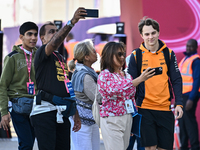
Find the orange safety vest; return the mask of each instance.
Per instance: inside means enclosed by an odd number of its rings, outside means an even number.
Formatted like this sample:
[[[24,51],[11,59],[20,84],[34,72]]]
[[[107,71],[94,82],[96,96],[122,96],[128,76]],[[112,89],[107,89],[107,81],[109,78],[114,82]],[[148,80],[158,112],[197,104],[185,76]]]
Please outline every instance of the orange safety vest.
[[[103,43],[100,43],[97,45],[95,47],[96,52],[101,56],[102,51],[107,42]]]
[[[79,42],[77,41],[75,42],[69,42],[65,44],[65,47],[68,53],[68,57],[67,60],[68,62],[74,58],[74,51],[73,53],[74,46]]]
[[[182,76],[183,88],[182,94],[187,93],[192,91],[193,83],[193,79],[192,74],[193,72],[192,67],[192,63],[196,58],[200,58],[200,56],[198,54],[194,54],[196,55],[193,55],[185,60],[186,57],[183,58],[179,64],[179,69]],[[200,93],[200,89],[199,87],[199,91]]]

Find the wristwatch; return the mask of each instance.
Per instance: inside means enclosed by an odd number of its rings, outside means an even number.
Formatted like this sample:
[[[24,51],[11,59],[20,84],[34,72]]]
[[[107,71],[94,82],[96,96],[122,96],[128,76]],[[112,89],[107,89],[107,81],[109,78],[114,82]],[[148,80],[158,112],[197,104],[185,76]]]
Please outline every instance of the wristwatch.
[[[71,26],[69,27],[74,27],[74,26],[71,22],[71,21],[70,19],[67,23],[67,25]]]

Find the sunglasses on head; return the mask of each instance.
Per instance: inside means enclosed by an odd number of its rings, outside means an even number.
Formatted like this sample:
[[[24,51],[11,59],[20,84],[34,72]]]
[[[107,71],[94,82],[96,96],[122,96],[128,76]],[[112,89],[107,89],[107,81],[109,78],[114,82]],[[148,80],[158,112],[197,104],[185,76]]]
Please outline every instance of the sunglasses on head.
[[[126,54],[125,52],[119,52],[117,53],[119,57],[124,56],[125,58]]]

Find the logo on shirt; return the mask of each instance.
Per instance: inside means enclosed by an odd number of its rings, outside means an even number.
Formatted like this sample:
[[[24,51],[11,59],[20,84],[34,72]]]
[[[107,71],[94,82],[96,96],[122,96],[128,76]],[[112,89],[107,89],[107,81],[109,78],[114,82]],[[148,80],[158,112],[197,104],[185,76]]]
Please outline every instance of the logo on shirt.
[[[148,64],[142,64],[142,66],[148,66]]]
[[[60,61],[55,61],[56,70],[57,74],[57,77],[58,81],[64,81],[65,80],[64,73],[64,72],[59,62]],[[66,63],[64,63],[65,71],[67,76],[68,76],[68,72]]]
[[[160,65],[162,65],[167,64],[165,62],[161,62]]]
[[[18,59],[17,62],[17,71],[18,71],[27,66],[26,59]]]

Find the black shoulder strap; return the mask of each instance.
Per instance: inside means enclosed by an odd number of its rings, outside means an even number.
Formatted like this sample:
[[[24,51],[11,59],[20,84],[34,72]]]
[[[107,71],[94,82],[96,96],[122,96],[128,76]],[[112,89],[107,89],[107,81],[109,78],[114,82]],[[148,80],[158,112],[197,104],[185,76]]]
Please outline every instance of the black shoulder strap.
[[[169,72],[170,64],[170,59],[169,55],[170,57],[169,51],[170,50],[166,47],[163,51],[165,59],[165,61],[167,65],[168,70]]]
[[[141,73],[142,59],[142,52],[139,48],[137,49],[136,50],[136,57],[137,69],[138,75],[139,77]]]

